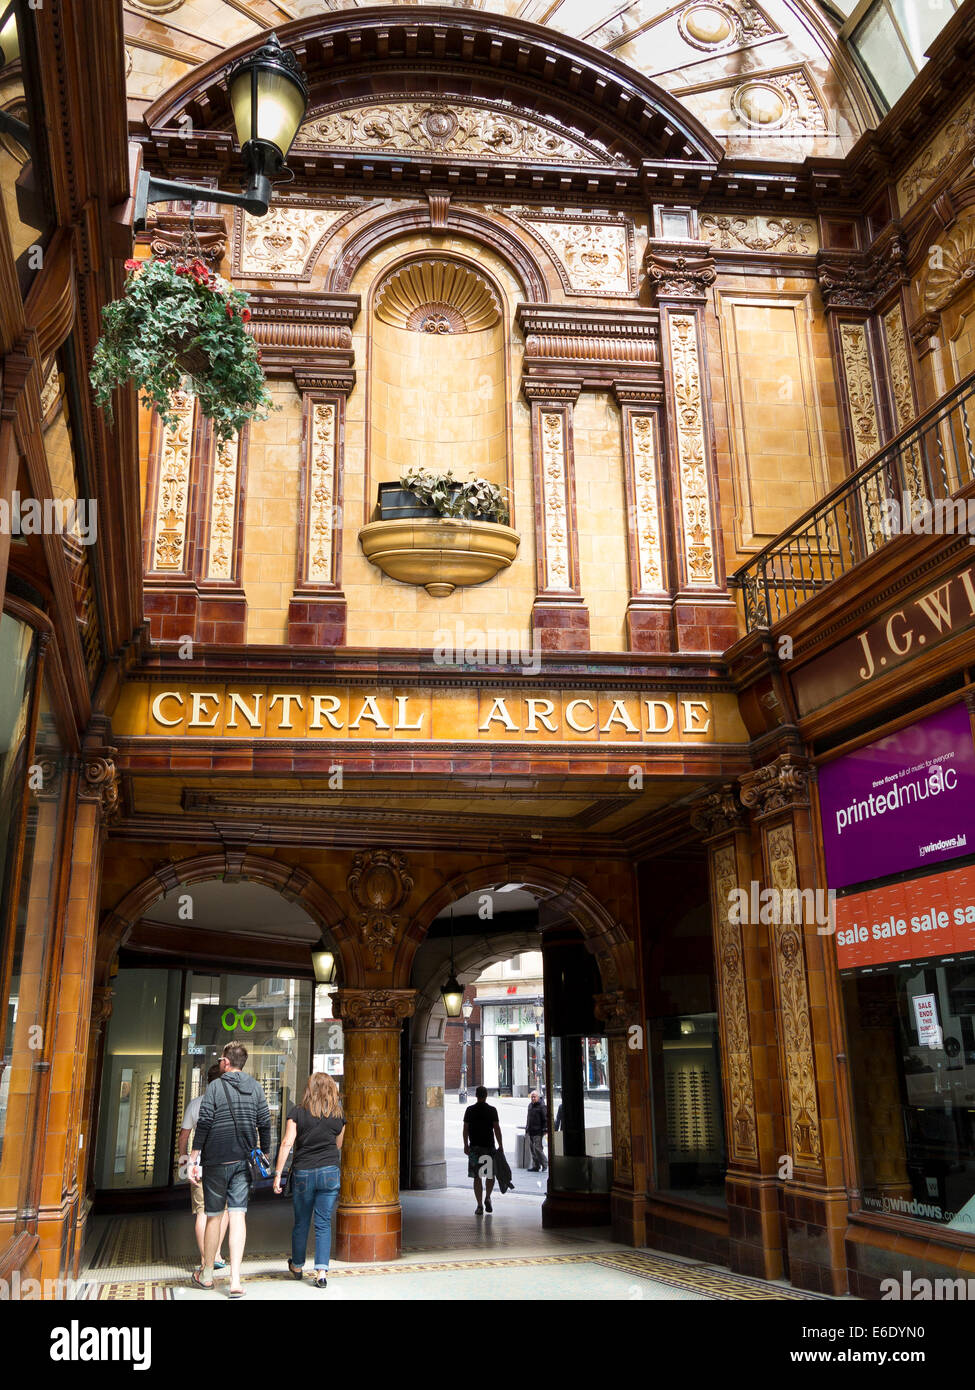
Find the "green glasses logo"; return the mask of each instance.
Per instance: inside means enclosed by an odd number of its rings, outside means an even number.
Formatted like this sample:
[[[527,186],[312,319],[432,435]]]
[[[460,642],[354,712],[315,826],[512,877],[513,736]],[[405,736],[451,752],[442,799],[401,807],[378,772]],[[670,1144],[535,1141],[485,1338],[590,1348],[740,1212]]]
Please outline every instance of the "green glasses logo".
[[[256,1012],[250,1008],[239,1013],[234,1008],[227,1008],[221,1016],[221,1023],[224,1030],[232,1032],[236,1030],[238,1026],[245,1032],[253,1031],[257,1021]]]

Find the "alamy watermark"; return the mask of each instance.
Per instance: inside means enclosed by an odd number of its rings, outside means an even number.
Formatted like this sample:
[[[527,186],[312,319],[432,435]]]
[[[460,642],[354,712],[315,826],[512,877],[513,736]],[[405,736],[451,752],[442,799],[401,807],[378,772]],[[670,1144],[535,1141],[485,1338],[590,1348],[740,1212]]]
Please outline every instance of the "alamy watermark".
[[[16,489],[9,500],[0,496],[0,535],[23,536],[45,534],[67,535],[85,547],[97,542],[97,499],[24,498]]]
[[[433,657],[435,665],[488,667],[511,666],[519,668],[522,674],[537,674],[541,668],[541,648],[536,635],[526,630],[479,629],[468,627],[458,619],[453,630],[440,629],[433,635]]]
[[[818,935],[831,935],[835,933],[835,889],[781,889],[773,887],[762,888],[758,881],[752,880],[747,887],[736,887],[728,893],[728,920],[733,925],[749,925],[790,924],[816,926]]]

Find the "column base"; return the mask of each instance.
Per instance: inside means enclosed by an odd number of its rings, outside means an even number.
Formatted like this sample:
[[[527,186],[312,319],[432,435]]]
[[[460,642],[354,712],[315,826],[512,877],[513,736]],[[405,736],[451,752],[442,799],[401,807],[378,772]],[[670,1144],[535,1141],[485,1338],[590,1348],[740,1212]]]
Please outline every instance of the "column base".
[[[615,1190],[611,1191],[611,1218],[613,1237],[615,1241],[638,1248],[647,1245],[646,1232],[647,1223],[646,1194],[625,1190]]]
[[[378,1263],[396,1259],[401,1255],[402,1241],[402,1213],[400,1204],[378,1207],[343,1207],[340,1203],[337,1209],[337,1224],[335,1242],[335,1257],[347,1263]]]
[[[531,612],[531,624],[533,643],[543,652],[589,651],[591,647],[589,613],[581,600],[563,602],[536,600]]]
[[[297,593],[290,600],[288,615],[288,641],[290,646],[305,647],[338,647],[346,645],[347,603],[342,594],[326,597],[319,597]]]
[[[626,618],[627,645],[629,650],[635,652],[667,653],[674,650],[672,618],[672,611],[669,603],[651,605],[632,599],[627,607]]]
[[[577,1226],[599,1226],[611,1224],[611,1203],[609,1193],[578,1193],[549,1191],[542,1205],[542,1225],[544,1229]]]
[[[706,599],[702,597],[679,595],[675,601],[673,614],[675,650],[681,652],[698,652],[722,654],[737,641],[741,635],[737,607],[731,599]]]
[[[419,1190],[444,1189],[447,1185],[446,1162],[418,1163],[414,1161],[411,1174],[412,1188]]]
[[[784,1183],[782,1187],[782,1204],[785,1222],[790,1281],[798,1288],[835,1295],[845,1294],[848,1289],[845,1240],[848,1225],[849,1199],[845,1190],[824,1190]]]
[[[243,593],[228,593],[210,596],[204,593],[200,594],[196,639],[201,644],[241,645],[246,642],[247,600]]]
[[[767,1280],[781,1279],[785,1273],[783,1218],[780,1207],[780,1186],[776,1178],[736,1174],[726,1177],[729,1229],[729,1265],[734,1272]]]

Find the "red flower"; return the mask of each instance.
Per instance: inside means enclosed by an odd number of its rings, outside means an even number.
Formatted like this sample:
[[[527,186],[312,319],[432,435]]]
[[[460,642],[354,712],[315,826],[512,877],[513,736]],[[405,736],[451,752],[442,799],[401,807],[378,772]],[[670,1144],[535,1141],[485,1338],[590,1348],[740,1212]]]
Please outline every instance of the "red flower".
[[[241,316],[244,323],[250,322],[252,316],[250,309],[245,307],[242,311]]]
[[[232,307],[229,303],[225,305],[225,309],[226,315],[228,319],[232,319],[234,315]]]
[[[142,263],[137,259],[130,258],[125,261],[124,266],[126,271],[131,272],[138,270]]]

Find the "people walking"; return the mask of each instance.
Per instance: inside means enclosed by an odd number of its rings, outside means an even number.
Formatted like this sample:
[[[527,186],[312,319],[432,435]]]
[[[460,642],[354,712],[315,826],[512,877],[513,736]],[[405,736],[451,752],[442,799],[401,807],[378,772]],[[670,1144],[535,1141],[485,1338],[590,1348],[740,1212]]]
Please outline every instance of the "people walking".
[[[186,1171],[189,1182],[191,1198],[191,1210],[194,1217],[196,1238],[200,1259],[200,1268],[203,1262],[206,1220],[202,1182],[194,1178],[188,1166],[182,1160],[188,1160],[190,1136],[196,1128],[204,1093],[191,1099],[185,1110],[179,1135],[178,1144],[181,1171]],[[226,1267],[226,1262],[221,1254],[229,1223],[229,1217],[225,1208],[220,1227],[220,1235],[213,1267],[216,1272]],[[217,1079],[226,1067],[226,1059],[221,1059],[209,1068],[207,1074],[207,1084]]]
[[[265,1150],[270,1146],[270,1115],[266,1097],[258,1081],[242,1072],[248,1057],[245,1045],[233,1041],[222,1049],[228,1069],[209,1084],[202,1101],[194,1138],[193,1166],[201,1166],[206,1225],[202,1268],[191,1276],[198,1287],[212,1290],[214,1265],[224,1207],[229,1208],[230,1298],[242,1298],[241,1267],[246,1237],[246,1213],[251,1182],[249,1159],[255,1147]]]
[[[287,1264],[295,1279],[302,1278],[311,1219],[314,1214],[315,1236],[315,1281],[318,1288],[326,1288],[331,1246],[331,1219],[340,1191],[340,1153],[344,1137],[345,1122],[337,1086],[331,1075],[318,1071],[310,1076],[300,1105],[291,1107],[276,1162],[274,1193],[280,1196],[283,1190],[283,1169],[289,1153],[294,1148],[291,1174],[294,1208],[291,1260]]]
[[[543,1143],[548,1127],[548,1113],[546,1104],[539,1096],[538,1091],[531,1091],[526,1123],[526,1132],[530,1147],[531,1161],[529,1171],[537,1172],[547,1169],[547,1161],[545,1157]]]
[[[477,1205],[474,1215],[491,1214],[493,1210],[491,1200],[495,1179],[496,1140],[498,1150],[503,1151],[502,1136],[497,1109],[487,1104],[487,1089],[482,1085],[475,1090],[476,1103],[468,1107],[464,1114],[463,1129],[464,1152],[468,1157],[468,1174],[473,1180],[473,1189]],[[486,1179],[486,1196],[482,1185]]]

